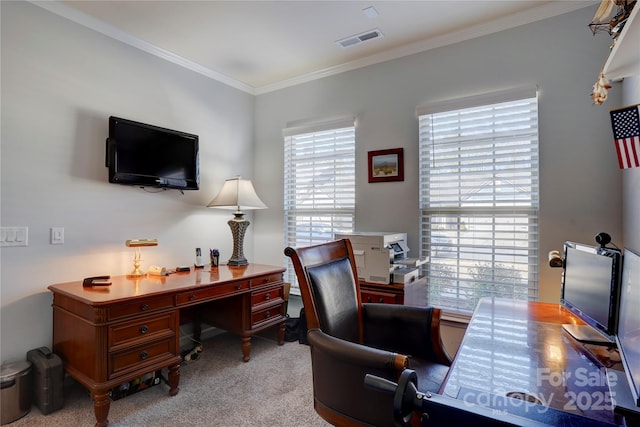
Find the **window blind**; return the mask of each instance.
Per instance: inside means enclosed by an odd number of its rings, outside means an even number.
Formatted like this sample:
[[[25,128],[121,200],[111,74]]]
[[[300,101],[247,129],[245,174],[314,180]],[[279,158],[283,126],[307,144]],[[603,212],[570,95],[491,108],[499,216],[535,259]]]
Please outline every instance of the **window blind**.
[[[353,231],[355,216],[355,131],[354,118],[286,128],[283,132],[284,136],[284,213],[284,232],[285,246],[302,247],[333,240],[335,233],[339,233]],[[290,259],[286,258],[287,267],[286,279],[291,285],[292,293],[300,293]]]
[[[538,125],[537,98],[534,90],[518,90],[470,98],[418,108],[420,157],[420,183],[419,187],[420,209],[421,254],[430,256],[430,261],[422,270],[429,280],[428,302],[452,312],[465,313],[472,312],[479,298],[492,296],[528,300],[537,300],[539,252],[538,247],[539,185]]]

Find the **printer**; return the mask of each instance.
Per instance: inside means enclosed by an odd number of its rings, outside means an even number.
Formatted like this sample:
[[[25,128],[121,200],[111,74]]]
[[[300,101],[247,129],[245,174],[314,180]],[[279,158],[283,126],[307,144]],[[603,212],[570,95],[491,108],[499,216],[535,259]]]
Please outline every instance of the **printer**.
[[[348,233],[335,233],[335,239],[350,239],[353,250],[357,269],[358,279],[365,282],[382,284],[399,283],[406,284],[418,279],[418,267],[428,261],[425,259],[407,258],[409,249],[406,243],[407,239],[407,233],[385,232],[348,232]]]

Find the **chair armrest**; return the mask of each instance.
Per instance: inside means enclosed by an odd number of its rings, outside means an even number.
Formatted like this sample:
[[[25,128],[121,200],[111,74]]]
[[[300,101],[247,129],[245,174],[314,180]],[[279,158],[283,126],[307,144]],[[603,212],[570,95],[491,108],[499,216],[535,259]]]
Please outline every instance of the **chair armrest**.
[[[440,328],[440,309],[433,307],[417,307],[389,304],[363,303],[364,344],[389,351],[393,351],[433,361],[447,366],[451,366],[451,357],[443,346]]]
[[[309,330],[307,336],[311,351],[314,395],[314,407],[321,416],[335,425],[360,425],[393,426],[393,396],[365,388],[364,379],[366,374],[372,374],[396,382],[407,363],[407,357],[393,352],[371,348],[334,337],[314,328]],[[355,423],[349,420],[360,420]]]
[[[397,377],[407,366],[408,360],[407,356],[386,350],[370,347],[340,339],[326,334],[319,329],[308,330],[307,337],[313,352],[321,352],[330,355],[330,357],[342,363],[353,364],[378,370],[382,369],[394,373],[393,377]]]

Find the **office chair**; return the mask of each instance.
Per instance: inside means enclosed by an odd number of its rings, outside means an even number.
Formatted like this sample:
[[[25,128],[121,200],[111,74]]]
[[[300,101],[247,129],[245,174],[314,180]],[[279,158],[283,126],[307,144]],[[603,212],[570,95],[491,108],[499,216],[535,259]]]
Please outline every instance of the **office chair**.
[[[442,343],[440,332],[440,310],[433,307],[416,307],[362,302],[352,246],[348,238],[297,249],[287,247],[284,252],[292,260],[301,291],[308,329],[307,336],[311,351],[314,398],[314,408],[323,419],[336,426],[393,426],[393,396],[365,388],[363,380],[367,373],[396,382],[407,367],[414,370],[424,391],[437,392],[448,371],[451,360]]]

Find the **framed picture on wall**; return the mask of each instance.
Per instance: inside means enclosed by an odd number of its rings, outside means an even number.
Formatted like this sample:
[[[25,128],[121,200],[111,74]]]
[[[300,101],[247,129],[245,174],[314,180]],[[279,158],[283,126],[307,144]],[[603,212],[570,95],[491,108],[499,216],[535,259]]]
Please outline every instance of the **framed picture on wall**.
[[[380,150],[368,152],[368,183],[377,182],[400,181],[404,181],[403,156],[403,148],[396,148],[394,149]]]

